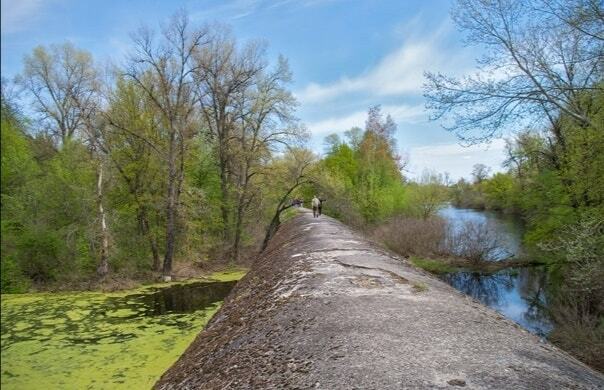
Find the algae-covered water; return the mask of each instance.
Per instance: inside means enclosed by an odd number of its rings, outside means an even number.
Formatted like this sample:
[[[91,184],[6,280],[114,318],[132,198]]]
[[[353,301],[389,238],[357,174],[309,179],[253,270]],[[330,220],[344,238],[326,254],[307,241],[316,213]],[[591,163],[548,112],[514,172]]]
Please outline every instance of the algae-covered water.
[[[116,388],[147,389],[173,364],[216,311],[237,280],[243,276],[242,272],[216,274],[212,281],[149,287],[117,293],[48,293],[1,295],[1,389],[112,389]]]

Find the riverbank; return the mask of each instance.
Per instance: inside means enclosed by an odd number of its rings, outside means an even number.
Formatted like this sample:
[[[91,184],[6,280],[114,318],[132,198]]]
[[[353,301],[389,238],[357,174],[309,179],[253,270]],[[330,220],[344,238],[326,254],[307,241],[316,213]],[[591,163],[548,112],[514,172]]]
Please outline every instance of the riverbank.
[[[224,266],[215,266],[202,269],[198,267],[194,267],[189,264],[176,264],[171,282],[161,282],[161,273],[156,273],[150,272],[137,278],[133,278],[125,274],[118,273],[110,275],[102,281],[97,279],[68,281],[32,285],[27,292],[16,294],[57,293],[100,292],[108,293],[131,290],[150,287],[163,287],[178,284],[202,281],[228,281],[222,278],[231,278],[235,275],[240,275],[238,279],[242,277],[249,269],[244,267]],[[16,295],[11,293],[5,293],[1,295]]]
[[[551,265],[551,263],[534,259],[526,258],[515,258],[499,261],[473,261],[461,258],[424,258],[412,256],[409,259],[414,265],[437,275],[447,273],[460,271],[488,273],[495,273],[505,269],[545,265]]]
[[[49,293],[5,294],[1,295],[1,355],[2,365],[1,386],[8,389],[119,388],[129,389],[149,388],[158,378],[181,354],[219,308],[224,298],[245,272],[240,270],[231,272],[217,272],[200,279],[150,284],[133,289],[110,292],[90,291]]]

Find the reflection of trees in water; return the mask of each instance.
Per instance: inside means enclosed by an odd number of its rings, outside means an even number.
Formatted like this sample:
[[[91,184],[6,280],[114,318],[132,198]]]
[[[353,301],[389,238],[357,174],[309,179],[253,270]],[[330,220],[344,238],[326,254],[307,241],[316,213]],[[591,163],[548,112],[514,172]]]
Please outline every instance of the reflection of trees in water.
[[[527,309],[524,314],[524,318],[528,323],[533,324],[533,328],[542,335],[551,330],[551,324],[548,313],[547,304],[548,303],[546,285],[547,287],[547,271],[542,267],[526,267],[518,270],[517,287],[519,294],[526,303]]]
[[[459,273],[449,274],[444,277],[447,282],[455,288],[479,300],[483,303],[489,306],[494,306],[500,304],[502,293],[511,290],[514,286],[513,276],[508,273],[500,273],[489,275],[482,274],[477,272],[457,272]]]
[[[476,272],[458,272],[444,276],[445,281],[457,289],[477,299],[487,306],[501,309],[513,303],[507,300],[511,291],[516,290],[521,299],[524,309],[519,317],[514,319],[527,329],[541,335],[547,334],[551,329],[551,324],[547,312],[546,286],[547,274],[543,268],[532,268],[510,269],[501,271],[495,274],[484,274]]]

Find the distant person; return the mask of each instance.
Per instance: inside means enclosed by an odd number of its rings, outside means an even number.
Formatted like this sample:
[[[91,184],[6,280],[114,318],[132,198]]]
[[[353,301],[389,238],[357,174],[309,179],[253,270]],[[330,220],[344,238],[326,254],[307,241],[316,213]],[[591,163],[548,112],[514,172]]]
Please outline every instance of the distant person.
[[[322,214],[322,203],[327,200],[326,199],[320,198],[319,197],[318,213],[319,216],[323,215]]]
[[[318,218],[320,214],[320,206],[321,202],[317,196],[315,195],[312,200],[311,203],[312,204],[313,216],[314,218]]]

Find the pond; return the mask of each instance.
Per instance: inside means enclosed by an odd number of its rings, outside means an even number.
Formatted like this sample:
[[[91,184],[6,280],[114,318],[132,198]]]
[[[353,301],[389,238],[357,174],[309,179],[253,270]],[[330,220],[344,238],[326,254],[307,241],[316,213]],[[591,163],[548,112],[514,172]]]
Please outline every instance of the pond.
[[[1,384],[3,389],[45,389],[150,388],[166,369],[172,365],[221,305],[222,301],[243,273],[220,274],[219,280],[151,287],[117,293],[47,293],[2,295],[1,308]]]
[[[499,312],[531,332],[544,337],[552,330],[552,324],[547,313],[548,302],[546,292],[548,281],[548,272],[544,266],[536,267],[508,268],[495,273],[487,273],[464,271],[451,272],[443,275],[442,279],[458,290],[467,294]],[[522,240],[523,228],[522,221],[509,215],[501,215],[493,212],[459,208],[448,206],[439,211],[439,215],[445,219],[454,229],[459,228],[466,221],[486,223],[494,230],[502,249],[498,252],[507,256],[520,254],[522,250]],[[491,261],[498,261],[497,257]]]

